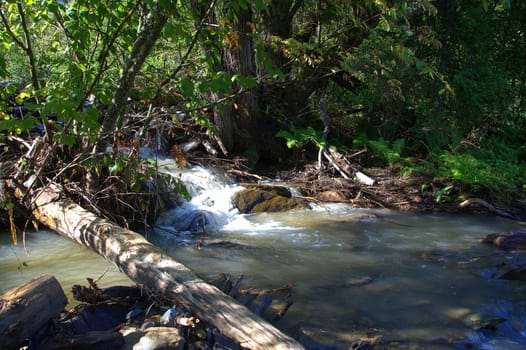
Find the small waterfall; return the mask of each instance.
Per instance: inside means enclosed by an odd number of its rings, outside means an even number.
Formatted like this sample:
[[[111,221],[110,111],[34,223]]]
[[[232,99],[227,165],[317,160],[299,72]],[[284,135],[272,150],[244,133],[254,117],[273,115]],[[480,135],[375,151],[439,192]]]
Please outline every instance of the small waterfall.
[[[189,193],[192,197],[190,201],[186,201],[177,207],[170,210],[160,215],[157,224],[162,230],[184,234],[194,233],[213,232],[228,224],[234,220],[237,213],[237,209],[233,208],[230,199],[233,194],[242,188],[232,183],[227,177],[218,170],[210,169],[206,169],[199,166],[194,166],[190,168],[180,169],[176,165],[170,158],[159,162],[161,171],[169,174],[175,177],[180,177],[185,184]]]
[[[523,297],[526,287],[513,282],[483,278],[480,272],[494,266],[493,261],[507,260],[507,253],[494,252],[487,246],[476,243],[484,232],[511,231],[521,229],[517,222],[492,217],[400,212],[383,209],[357,209],[346,203],[314,205],[311,210],[297,210],[281,213],[240,214],[231,203],[232,195],[241,189],[218,170],[197,167],[179,169],[171,159],[159,160],[160,170],[182,179],[193,199],[160,215],[155,233],[149,239],[204,278],[213,278],[219,273],[248,276],[247,280],[256,287],[280,286],[291,283],[295,285],[294,306],[280,322],[280,328],[309,333],[316,341],[332,343],[337,339],[345,342],[356,330],[369,332],[373,325],[386,341],[400,339],[444,349],[514,350],[523,349],[526,343],[525,309]],[[471,316],[480,313],[489,326],[481,329],[475,327]]]

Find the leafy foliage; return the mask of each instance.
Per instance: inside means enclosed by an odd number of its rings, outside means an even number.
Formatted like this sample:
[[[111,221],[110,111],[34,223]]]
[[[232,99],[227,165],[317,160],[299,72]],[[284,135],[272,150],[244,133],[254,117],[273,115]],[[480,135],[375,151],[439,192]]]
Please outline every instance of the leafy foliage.
[[[327,144],[323,137],[323,132],[317,131],[311,127],[301,129],[297,129],[293,128],[291,133],[287,131],[279,131],[276,136],[285,138],[287,141],[287,148],[299,148],[310,142],[314,143],[318,148],[324,148]]]
[[[526,6],[521,3],[510,5],[503,1],[487,2],[474,1],[422,2],[410,1],[400,6],[380,9],[379,20],[354,50],[346,50],[339,67],[347,74],[356,77],[362,84],[356,92],[331,83],[327,95],[334,107],[337,125],[334,129],[343,131],[341,136],[356,146],[366,146],[376,155],[369,160],[383,159],[390,163],[402,161],[406,164],[402,170],[452,178],[472,187],[492,189],[506,197],[524,184],[524,107],[518,103],[526,85],[524,65],[518,61],[526,48],[524,36],[525,27],[517,20],[526,14]]]
[[[100,123],[104,115],[100,108],[85,108],[86,101],[93,98],[95,105],[111,105],[119,79],[125,69],[141,23],[152,8],[172,13],[151,53],[140,70],[130,91],[134,99],[149,103],[178,104],[193,115],[197,125],[207,128],[215,138],[221,138],[221,123],[229,118],[236,124],[231,128],[246,140],[231,153],[265,152],[267,143],[284,141],[288,147],[327,146],[320,129],[318,102],[323,97],[328,107],[331,125],[331,142],[340,148],[367,147],[370,151],[369,164],[404,164],[402,170],[448,177],[468,185],[502,190],[505,195],[523,187],[526,156],[526,116],[523,97],[526,93],[526,71],[523,60],[526,49],[526,3],[497,0],[407,1],[350,1],[238,0],[225,3],[202,1],[109,0],[41,1],[2,1],[0,35],[0,77],[15,79],[19,85],[7,85],[0,90],[0,129],[7,135],[25,135],[36,125],[52,117],[58,120],[52,137],[63,151],[64,162],[72,161],[84,149],[91,149],[100,139]],[[80,161],[87,171],[103,165],[108,175],[125,178],[133,184],[146,179],[134,178],[133,171],[144,164],[114,155],[100,164],[91,164],[89,157]],[[20,118],[12,117],[12,108],[22,103],[31,112]],[[260,127],[274,128],[262,143]],[[247,110],[247,100],[256,101],[258,110]],[[241,63],[256,68],[252,71],[239,69]]]

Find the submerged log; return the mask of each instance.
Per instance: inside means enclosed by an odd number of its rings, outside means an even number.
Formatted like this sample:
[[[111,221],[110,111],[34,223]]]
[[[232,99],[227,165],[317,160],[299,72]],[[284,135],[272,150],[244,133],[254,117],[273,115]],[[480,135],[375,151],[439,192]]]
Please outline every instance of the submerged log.
[[[52,275],[43,275],[17,287],[0,296],[0,349],[12,349],[19,348],[23,342],[46,324],[50,320],[59,316],[67,303],[67,299],[58,281]]]
[[[217,288],[206,283],[195,275],[189,268],[171,258],[163,251],[146,240],[142,235],[116,225],[97,216],[68,199],[60,199],[60,189],[47,188],[31,196],[31,206],[34,218],[58,233],[90,248],[115,265],[137,283],[161,292],[164,296],[184,305],[198,317],[214,326],[223,334],[240,343],[243,348],[254,349],[303,349],[302,345],[273,326],[222,292]]]
[[[470,198],[460,203],[459,206],[461,208],[465,208],[472,205],[477,205],[481,206],[485,208],[496,215],[513,220],[522,221],[524,221],[524,218],[521,218],[516,216],[512,214],[499,209],[492,205],[486,201],[479,198]]]

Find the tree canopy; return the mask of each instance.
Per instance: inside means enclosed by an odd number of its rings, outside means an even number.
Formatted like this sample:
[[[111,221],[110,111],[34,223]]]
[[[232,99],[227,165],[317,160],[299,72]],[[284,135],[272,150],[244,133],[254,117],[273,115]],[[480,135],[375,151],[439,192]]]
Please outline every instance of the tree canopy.
[[[147,108],[149,104],[172,106],[190,115],[197,126],[207,129],[210,140],[228,157],[243,155],[251,166],[288,160],[295,154],[286,147],[323,147],[325,122],[321,120],[320,99],[327,107],[330,129],[328,143],[343,152],[364,147],[370,150],[363,166],[400,164],[401,171],[451,177],[476,191],[490,188],[503,192],[503,198],[526,187],[525,93],[526,3],[511,0],[389,1],[367,0],[249,0],[219,1],[135,0],[117,1],[1,0],[0,5],[0,43],[0,76],[3,80],[0,101],[0,128],[4,154],[15,147],[13,142],[40,124],[46,129],[51,155],[59,153],[63,167],[75,162],[65,179],[84,178],[92,194],[100,188],[102,177],[113,172],[123,160],[105,152],[106,147],[114,143],[132,102]]]

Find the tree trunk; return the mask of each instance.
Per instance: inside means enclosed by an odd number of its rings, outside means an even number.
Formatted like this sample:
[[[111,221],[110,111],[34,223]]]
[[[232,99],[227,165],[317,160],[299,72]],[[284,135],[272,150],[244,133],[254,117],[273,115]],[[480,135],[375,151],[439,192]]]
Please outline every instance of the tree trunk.
[[[270,5],[268,6],[269,12],[268,13],[263,13],[263,19],[262,23],[263,27],[263,35],[270,53],[270,59],[273,66],[281,69],[286,76],[291,70],[291,65],[287,64],[287,60],[282,51],[278,49],[273,49],[272,41],[272,37],[276,36],[283,40],[290,38],[292,35],[292,22],[295,15],[304,2],[303,0],[272,0]]]
[[[232,74],[239,74],[245,77],[255,77],[256,73],[255,54],[252,37],[253,15],[251,7],[247,6],[246,10],[241,8],[235,13],[232,23],[232,30],[226,43],[223,60],[226,70]],[[252,89],[244,92],[237,96],[231,110],[233,119],[235,120],[235,131],[234,146],[237,150],[242,152],[248,149],[252,140],[251,134],[254,121],[259,112],[258,98],[257,91]],[[239,84],[234,84],[235,93],[241,91],[243,87]]]
[[[31,207],[34,218],[60,234],[90,248],[110,261],[137,283],[161,292],[165,296],[185,305],[201,319],[218,328],[221,333],[236,340],[244,347],[251,349],[304,349],[301,345],[215,287],[204,282],[184,265],[172,259],[160,249],[149,242],[139,234],[120,227],[91,213],[69,200],[59,200],[60,188],[55,190],[45,189],[33,196]]]
[[[49,320],[59,316],[67,303],[67,299],[58,281],[52,275],[44,275],[17,287],[0,296],[0,349],[18,349],[27,338],[31,336],[48,322]]]
[[[133,86],[136,77],[143,65],[145,60],[156,42],[160,36],[163,28],[168,18],[168,14],[158,8],[157,11],[147,13],[141,22],[137,36],[123,73],[120,78],[107,113],[105,114],[96,147],[96,153],[104,152],[109,142],[110,136],[113,135],[117,126],[122,123],[122,114],[126,104],[129,92]]]

